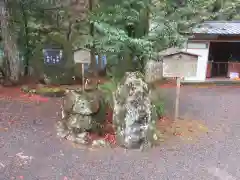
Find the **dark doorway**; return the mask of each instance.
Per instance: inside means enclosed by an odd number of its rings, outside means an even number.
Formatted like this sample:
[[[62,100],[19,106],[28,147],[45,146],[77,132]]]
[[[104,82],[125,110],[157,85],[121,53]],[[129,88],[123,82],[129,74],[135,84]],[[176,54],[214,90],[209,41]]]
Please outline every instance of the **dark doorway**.
[[[212,63],[211,77],[228,77],[228,75],[229,63],[234,62],[240,62],[240,42],[212,42],[210,43],[209,56],[209,61],[213,62]]]
[[[227,42],[212,42],[210,43],[209,56],[209,60],[212,61],[212,67],[211,76],[214,77],[227,77],[228,75],[228,63],[229,59],[231,56],[231,50],[229,47],[229,43]]]

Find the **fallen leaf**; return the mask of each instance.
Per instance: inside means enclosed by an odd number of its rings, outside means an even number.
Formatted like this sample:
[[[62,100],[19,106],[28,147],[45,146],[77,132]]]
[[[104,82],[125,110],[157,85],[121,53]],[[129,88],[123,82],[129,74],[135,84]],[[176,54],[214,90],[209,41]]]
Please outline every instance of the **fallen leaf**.
[[[17,121],[13,120],[9,120],[8,123],[8,125],[11,125],[15,123]]]
[[[106,134],[104,138],[105,141],[107,141],[112,144],[116,144],[116,139],[115,135],[110,134]]]
[[[202,125],[199,125],[199,129],[203,130],[204,131],[208,131],[208,128]]]
[[[1,131],[5,132],[8,131],[8,128],[0,128],[0,132]]]
[[[19,152],[21,153],[18,153],[15,155],[21,159],[26,160],[32,160],[34,158],[31,156],[27,156],[23,155],[23,152]]]
[[[182,136],[182,133],[176,132],[172,135],[178,136]]]
[[[4,164],[0,162],[0,166],[3,168],[6,166]]]
[[[18,97],[23,98],[29,97],[29,96],[25,94],[22,94]]]

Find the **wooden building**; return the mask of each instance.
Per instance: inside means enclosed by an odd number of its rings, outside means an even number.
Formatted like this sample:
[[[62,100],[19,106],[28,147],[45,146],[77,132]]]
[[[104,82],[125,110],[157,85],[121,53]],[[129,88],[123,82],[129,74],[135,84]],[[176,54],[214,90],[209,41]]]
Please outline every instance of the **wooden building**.
[[[189,38],[185,48],[186,51],[192,53],[200,55],[198,58],[197,73],[195,77],[190,77],[186,80],[204,81],[208,78],[228,78],[234,75],[237,77],[240,73],[240,21],[208,21],[201,24],[194,28],[191,38]]]

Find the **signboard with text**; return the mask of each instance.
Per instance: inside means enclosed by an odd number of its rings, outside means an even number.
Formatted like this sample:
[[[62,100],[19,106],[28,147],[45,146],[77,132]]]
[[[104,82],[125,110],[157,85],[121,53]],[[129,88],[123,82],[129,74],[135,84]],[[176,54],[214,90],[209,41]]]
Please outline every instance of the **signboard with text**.
[[[163,58],[163,77],[191,77],[196,76],[197,72],[197,67],[198,57],[196,56],[191,56],[184,54],[173,54],[175,55],[168,56]]]
[[[43,52],[44,60],[44,64],[52,65],[59,64],[62,62],[63,58],[63,51],[60,49],[44,49]]]
[[[79,51],[75,51],[74,54],[74,62],[77,63],[90,64],[91,60],[91,58],[90,51],[84,50],[77,50]]]

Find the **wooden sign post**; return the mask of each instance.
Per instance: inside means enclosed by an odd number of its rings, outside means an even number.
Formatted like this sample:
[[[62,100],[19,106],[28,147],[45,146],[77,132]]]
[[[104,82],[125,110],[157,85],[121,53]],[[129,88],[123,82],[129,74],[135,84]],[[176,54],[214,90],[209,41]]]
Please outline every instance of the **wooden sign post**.
[[[85,72],[83,71],[85,71],[83,62],[81,66],[82,68],[82,90],[85,91],[85,78],[84,75],[85,77]]]
[[[176,94],[174,112],[174,120],[177,120],[179,117],[179,111],[180,97],[181,79],[183,78],[196,76],[197,72],[197,69],[198,55],[193,54],[179,50],[175,49],[170,49],[163,52],[161,54],[163,62],[163,77],[170,78],[176,78]]]
[[[175,109],[174,120],[177,120],[179,117],[179,109],[180,95],[181,80],[181,78],[179,77],[177,77],[176,93],[175,105]]]
[[[85,88],[85,70],[84,65],[87,64],[89,65],[91,61],[89,60],[91,59],[90,52],[87,50],[77,50],[79,51],[75,51],[74,54],[74,59],[75,63],[81,63],[82,79],[82,89],[84,92]]]

